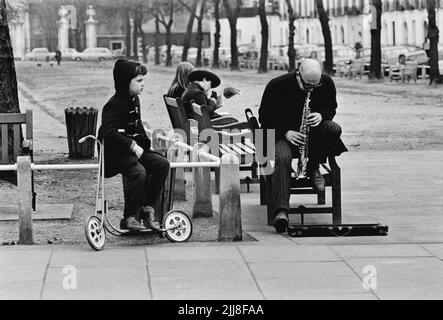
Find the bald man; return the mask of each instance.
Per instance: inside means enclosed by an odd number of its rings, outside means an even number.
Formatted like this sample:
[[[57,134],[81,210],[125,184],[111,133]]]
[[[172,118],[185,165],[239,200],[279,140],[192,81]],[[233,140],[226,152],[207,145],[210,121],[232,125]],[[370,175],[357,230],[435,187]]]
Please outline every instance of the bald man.
[[[275,129],[275,162],[274,171],[271,178],[273,189],[275,207],[273,224],[277,232],[285,232],[289,221],[288,217],[290,193],[290,181],[292,170],[291,163],[293,158],[299,158],[299,148],[303,143],[304,136],[300,132],[303,109],[307,92],[311,91],[310,114],[306,123],[310,126],[307,173],[313,184],[313,188],[317,191],[323,191],[325,187],[325,181],[319,169],[319,163],[325,163],[328,155],[339,155],[347,149],[340,138],[342,128],[332,120],[336,113],[337,106],[335,85],[332,79],[327,75],[322,73],[321,65],[314,59],[305,59],[296,71],[275,78],[269,82],[264,91],[259,111],[259,120],[263,129]]]

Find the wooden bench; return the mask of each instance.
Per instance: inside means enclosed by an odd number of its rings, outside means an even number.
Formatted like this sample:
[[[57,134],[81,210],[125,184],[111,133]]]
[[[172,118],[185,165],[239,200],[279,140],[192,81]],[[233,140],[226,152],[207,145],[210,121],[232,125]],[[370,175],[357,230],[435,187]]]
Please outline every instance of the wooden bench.
[[[17,163],[17,157],[27,155],[31,157],[31,163],[33,160],[33,117],[32,110],[26,110],[26,113],[4,113],[0,114],[0,130],[1,134],[0,147],[0,164],[13,164]],[[32,207],[35,211],[36,204],[35,206],[36,195],[34,191],[33,174],[32,176]],[[7,172],[8,176],[12,176],[12,182],[17,185],[17,178],[15,172]],[[24,124],[26,128],[26,138],[22,140],[22,125]]]
[[[193,103],[192,104],[194,116],[198,123],[199,135],[205,130],[213,130],[218,136],[219,142],[218,146],[219,150],[219,154],[216,156],[222,156],[225,154],[233,154],[238,157],[240,164],[240,171],[250,171],[252,175],[240,180],[240,184],[247,184],[247,192],[250,192],[250,183],[259,183],[260,181],[258,177],[258,166],[255,159],[255,147],[252,141],[252,135],[247,122],[240,122],[217,126],[213,125],[210,119],[209,113],[206,107]],[[218,193],[217,187],[219,183],[219,171],[216,169],[216,193]],[[234,133],[226,132],[232,130],[246,130],[246,131]],[[204,143],[209,143],[205,139],[200,136],[198,140]]]

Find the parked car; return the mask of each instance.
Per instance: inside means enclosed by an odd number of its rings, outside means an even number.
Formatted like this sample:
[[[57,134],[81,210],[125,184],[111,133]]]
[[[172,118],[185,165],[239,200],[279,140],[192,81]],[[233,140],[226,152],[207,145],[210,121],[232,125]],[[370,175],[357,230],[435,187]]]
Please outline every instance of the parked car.
[[[95,61],[113,60],[115,58],[114,57],[111,51],[107,48],[102,47],[99,47],[95,48],[88,48],[86,49],[82,52],[78,52],[77,54],[73,54],[72,57],[73,60],[78,61],[84,60]]]
[[[73,55],[78,54],[78,51],[76,49],[72,48],[65,48],[60,50],[61,52],[61,56],[62,60],[72,60]]]
[[[405,54],[406,61],[413,61],[420,65],[427,64],[429,63],[429,59],[425,51],[424,50],[420,50],[418,51],[412,52]]]
[[[34,48],[33,50],[25,55],[25,60],[32,61],[45,61],[54,60],[55,58],[55,52],[51,52],[46,48]]]

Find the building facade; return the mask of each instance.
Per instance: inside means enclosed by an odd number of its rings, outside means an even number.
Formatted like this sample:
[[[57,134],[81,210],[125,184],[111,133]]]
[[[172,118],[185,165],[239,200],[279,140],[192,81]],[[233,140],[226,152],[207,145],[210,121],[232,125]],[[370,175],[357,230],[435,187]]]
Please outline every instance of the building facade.
[[[426,6],[426,0],[382,0],[382,17],[381,42],[382,46],[401,45],[408,45],[422,47],[426,41],[428,18]],[[372,20],[370,0],[323,0],[324,7],[329,16],[329,23],[333,44],[341,44],[353,46],[358,42],[365,47],[370,47],[371,37],[370,33]],[[323,44],[323,36],[314,0],[291,0],[293,9],[296,19],[294,24],[295,28],[294,40],[296,44]],[[275,10],[268,10],[269,40],[269,47],[288,45],[289,29],[288,7],[285,0],[268,0],[267,7]],[[253,44],[260,48],[261,42],[261,32],[259,16],[241,16],[237,23],[238,45]],[[221,46],[230,46],[230,31],[228,22],[226,18],[221,20],[222,31]],[[443,31],[443,0],[436,0],[436,19],[439,30]],[[243,2],[244,6],[256,7],[258,1],[247,0]],[[443,36],[440,36],[439,43],[443,45]]]

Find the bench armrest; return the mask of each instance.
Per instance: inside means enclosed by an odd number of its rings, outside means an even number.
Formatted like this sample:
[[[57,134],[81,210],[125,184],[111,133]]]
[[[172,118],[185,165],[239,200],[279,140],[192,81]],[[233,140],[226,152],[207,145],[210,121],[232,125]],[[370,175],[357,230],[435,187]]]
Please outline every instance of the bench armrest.
[[[217,130],[230,129],[238,129],[240,130],[245,129],[249,129],[249,126],[247,122],[235,122],[237,123],[233,123],[224,125],[213,125],[213,129]]]
[[[233,123],[238,122],[240,122],[235,117],[231,116],[222,116],[224,117],[214,118],[216,119],[211,119],[211,123],[214,125],[224,125]]]

